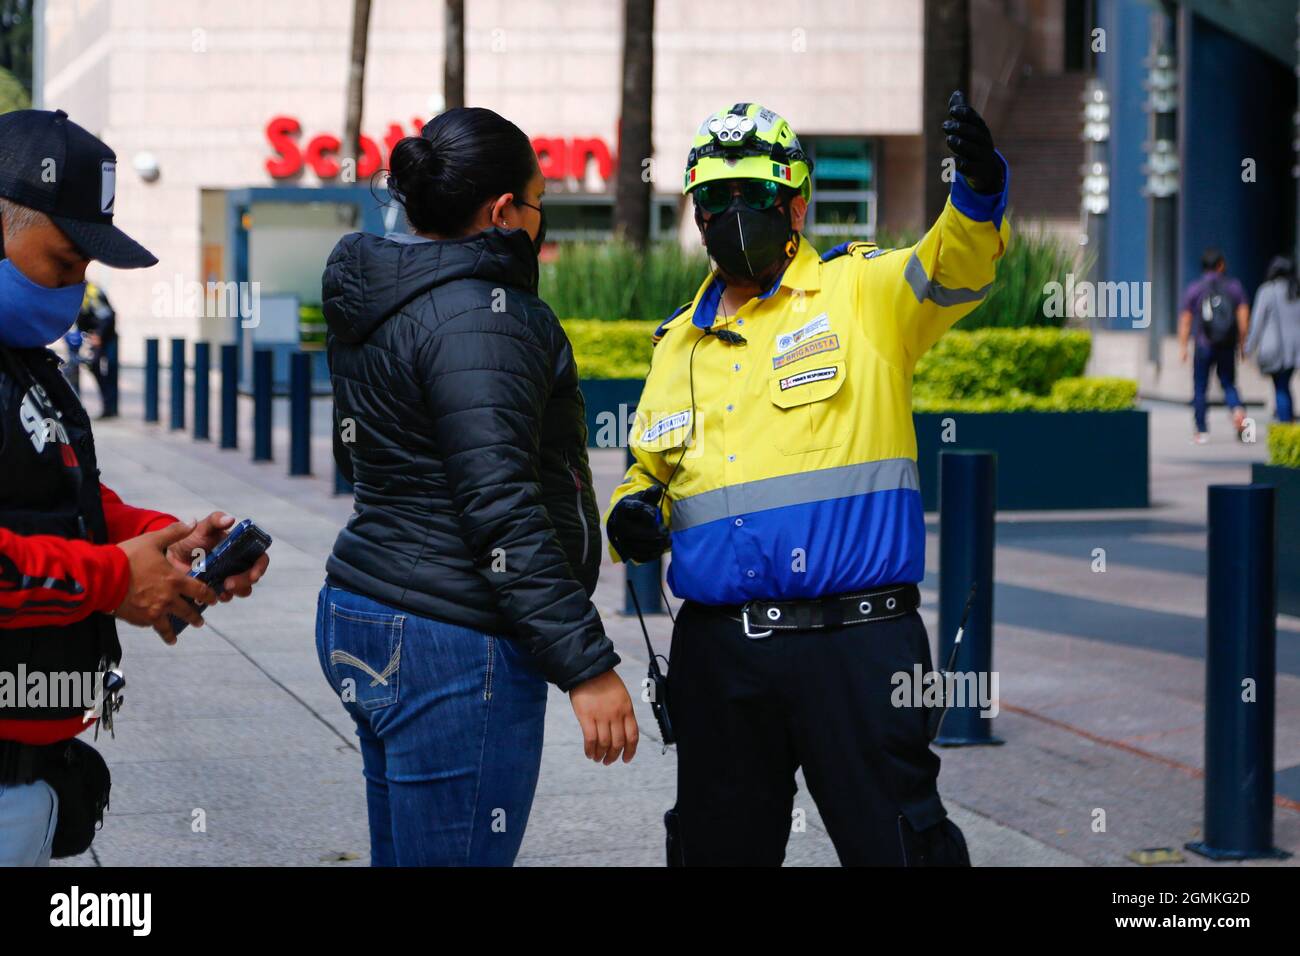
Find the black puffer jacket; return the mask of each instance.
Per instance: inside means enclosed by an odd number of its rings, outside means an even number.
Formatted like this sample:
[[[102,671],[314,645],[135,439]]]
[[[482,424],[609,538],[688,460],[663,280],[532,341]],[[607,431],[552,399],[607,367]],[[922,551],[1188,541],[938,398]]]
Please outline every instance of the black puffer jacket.
[[[355,508],[326,565],[331,584],[425,616],[523,641],[546,678],[565,690],[614,666],[619,660],[590,599],[599,573],[601,538],[586,449],[585,413],[571,347],[553,312],[536,296],[537,263],[527,232],[492,229],[464,239],[440,241],[355,234],[344,237],[331,254],[322,280],[335,408],[335,455],[355,487]]]

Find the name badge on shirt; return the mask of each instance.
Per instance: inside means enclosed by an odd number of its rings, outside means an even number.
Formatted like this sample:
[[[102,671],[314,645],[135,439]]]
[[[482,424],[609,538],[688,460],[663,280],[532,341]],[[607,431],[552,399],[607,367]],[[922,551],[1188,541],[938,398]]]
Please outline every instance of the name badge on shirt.
[[[774,369],[778,369],[784,366],[811,356],[825,352],[837,350],[840,346],[838,336],[834,334],[829,334],[810,340],[784,353],[775,356],[772,360]]]
[[[838,373],[838,367],[830,366],[801,372],[781,379],[779,385],[782,391],[800,386],[835,378]]]

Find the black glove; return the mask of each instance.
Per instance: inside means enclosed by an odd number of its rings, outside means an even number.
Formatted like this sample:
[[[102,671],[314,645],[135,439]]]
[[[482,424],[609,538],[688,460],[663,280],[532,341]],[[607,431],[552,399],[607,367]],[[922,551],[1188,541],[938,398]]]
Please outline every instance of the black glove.
[[[658,484],[624,497],[613,507],[607,522],[607,531],[611,545],[623,559],[639,563],[649,562],[659,557],[670,545],[670,535],[663,525],[659,504],[664,488]]]
[[[949,119],[943,123],[948,148],[956,157],[956,167],[975,192],[988,195],[1000,193],[1004,186],[1004,171],[1002,162],[995,152],[991,134],[985,122],[975,110],[967,104],[963,92],[955,91],[949,99]]]

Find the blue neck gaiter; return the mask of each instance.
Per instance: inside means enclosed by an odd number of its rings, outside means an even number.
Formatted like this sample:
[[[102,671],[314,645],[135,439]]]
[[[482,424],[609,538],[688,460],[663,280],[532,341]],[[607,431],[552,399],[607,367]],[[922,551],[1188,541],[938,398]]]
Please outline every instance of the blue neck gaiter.
[[[59,338],[75,323],[85,294],[86,282],[58,288],[46,288],[33,282],[21,273],[8,259],[0,260],[0,345],[12,348],[34,348],[46,346]]]

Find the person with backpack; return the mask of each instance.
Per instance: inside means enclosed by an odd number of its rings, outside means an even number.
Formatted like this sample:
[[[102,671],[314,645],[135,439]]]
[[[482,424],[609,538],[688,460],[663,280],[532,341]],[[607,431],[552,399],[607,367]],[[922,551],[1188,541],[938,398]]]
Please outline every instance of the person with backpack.
[[[1240,343],[1245,342],[1249,320],[1249,308],[1244,290],[1238,280],[1227,275],[1225,258],[1219,250],[1209,247],[1202,255],[1202,275],[1188,286],[1179,318],[1180,359],[1185,365],[1189,356],[1189,340],[1194,339],[1193,381],[1194,389],[1193,405],[1195,422],[1194,443],[1207,443],[1207,389],[1211,368],[1215,370],[1224,392],[1226,405],[1232,410],[1233,422],[1239,437],[1245,426],[1246,412],[1235,385],[1235,364]]]
[[[1300,363],[1300,281],[1293,260],[1278,255],[1270,263],[1263,283],[1257,291],[1250,323],[1250,329],[1244,350],[1245,354],[1255,354],[1261,372],[1272,378],[1275,389],[1275,421],[1286,424],[1294,421],[1290,382],[1295,369]]]

